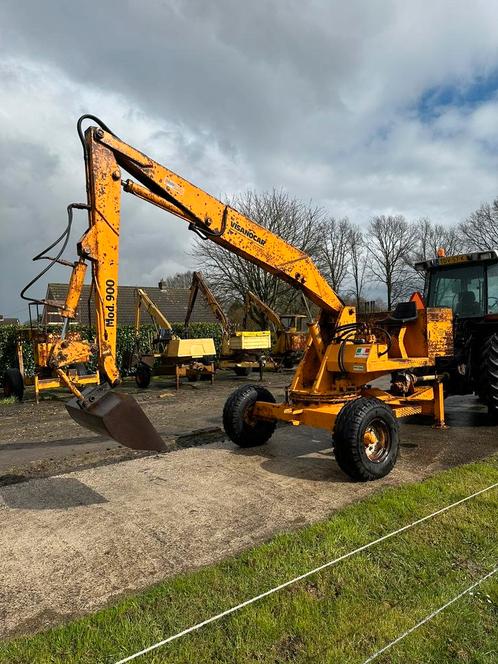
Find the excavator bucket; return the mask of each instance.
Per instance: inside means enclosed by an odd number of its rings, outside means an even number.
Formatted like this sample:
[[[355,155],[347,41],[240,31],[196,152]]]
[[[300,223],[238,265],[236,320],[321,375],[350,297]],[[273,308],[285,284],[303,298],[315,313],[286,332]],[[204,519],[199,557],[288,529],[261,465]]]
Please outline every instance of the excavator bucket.
[[[71,417],[80,425],[132,449],[139,450],[164,451],[166,447],[162,439],[135,399],[129,395],[119,393],[111,389],[107,384],[94,387],[89,387],[82,391],[83,399],[73,398],[66,403],[66,407]]]

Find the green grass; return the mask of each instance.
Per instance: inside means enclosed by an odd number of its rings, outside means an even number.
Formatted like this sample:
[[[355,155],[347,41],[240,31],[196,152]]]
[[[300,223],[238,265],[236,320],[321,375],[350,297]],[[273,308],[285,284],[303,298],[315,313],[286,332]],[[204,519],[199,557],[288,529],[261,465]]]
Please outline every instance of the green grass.
[[[10,397],[4,397],[0,398],[0,406],[9,405],[16,403],[17,400],[16,397],[12,396]]]
[[[410,530],[311,577],[135,661],[142,663],[263,663],[290,662],[359,663],[498,565],[498,492],[497,488]],[[319,523],[296,532],[279,535],[267,543],[221,563],[167,581],[87,617],[37,635],[0,644],[0,662],[9,664],[113,662],[414,520],[498,481],[498,457],[444,472],[424,482],[383,490]],[[379,658],[378,662],[394,664],[494,663],[498,661],[498,574]]]

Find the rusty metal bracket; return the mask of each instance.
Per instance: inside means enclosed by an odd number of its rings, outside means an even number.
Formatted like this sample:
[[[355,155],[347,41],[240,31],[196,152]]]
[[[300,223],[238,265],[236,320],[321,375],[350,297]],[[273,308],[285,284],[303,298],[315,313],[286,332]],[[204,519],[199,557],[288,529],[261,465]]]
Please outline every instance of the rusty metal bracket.
[[[221,237],[224,233],[226,229],[228,213],[228,207],[226,204],[223,211],[222,218],[221,227],[219,231],[212,231],[203,227],[199,229],[197,222],[191,221],[189,224],[188,229],[192,231],[202,239],[205,240],[215,237]],[[204,222],[207,227],[212,223],[208,217]]]

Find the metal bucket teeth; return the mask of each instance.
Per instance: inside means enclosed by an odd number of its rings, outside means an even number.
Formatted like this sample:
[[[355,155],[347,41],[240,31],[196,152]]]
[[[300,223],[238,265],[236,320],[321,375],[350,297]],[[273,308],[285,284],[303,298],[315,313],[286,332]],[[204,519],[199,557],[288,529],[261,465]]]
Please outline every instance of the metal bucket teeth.
[[[82,391],[84,401],[74,398],[66,402],[66,407],[71,417],[80,425],[132,449],[139,450],[164,451],[166,447],[162,439],[135,399],[129,395],[116,392],[105,384],[94,387],[89,387]]]

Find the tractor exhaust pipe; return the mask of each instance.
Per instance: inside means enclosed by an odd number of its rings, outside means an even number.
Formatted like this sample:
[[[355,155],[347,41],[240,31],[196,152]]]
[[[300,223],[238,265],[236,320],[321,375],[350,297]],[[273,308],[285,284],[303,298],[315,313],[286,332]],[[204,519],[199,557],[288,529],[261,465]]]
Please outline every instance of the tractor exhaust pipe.
[[[101,435],[114,440],[122,445],[135,450],[166,451],[166,447],[161,437],[134,398],[129,395],[119,393],[111,389],[107,384],[96,386],[91,386],[81,392],[81,398],[75,397],[66,402],[66,408],[72,419],[82,426]]]

